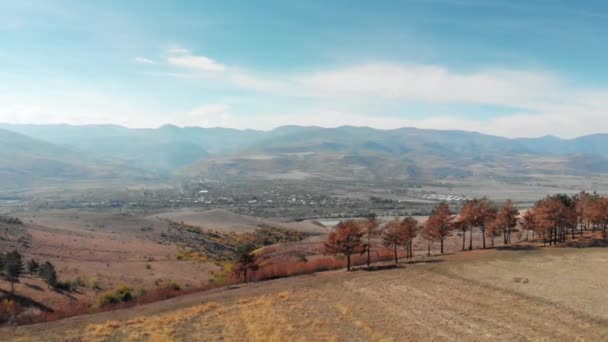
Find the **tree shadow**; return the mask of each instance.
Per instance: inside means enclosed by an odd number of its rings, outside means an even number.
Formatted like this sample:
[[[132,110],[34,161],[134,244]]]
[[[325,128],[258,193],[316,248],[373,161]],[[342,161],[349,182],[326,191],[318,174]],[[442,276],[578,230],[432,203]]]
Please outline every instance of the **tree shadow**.
[[[55,288],[56,289],[53,289],[55,292],[61,294],[65,296],[71,300],[73,301],[77,301],[78,299],[72,295],[69,291],[64,290]],[[78,293],[80,292],[74,291],[71,292]]]
[[[495,250],[502,251],[529,251],[540,250],[541,248],[542,247],[531,245],[504,245],[506,246],[502,246],[494,247]]]
[[[13,295],[8,291],[0,289],[0,293],[4,294],[4,298],[6,298],[14,300],[22,306],[27,307],[35,307],[42,311],[47,312],[53,312],[55,311],[51,308],[30,298],[17,294],[17,293]]]
[[[37,291],[42,291],[45,290],[41,287],[37,285],[33,284],[25,283],[21,283],[23,284],[29,288],[30,288]]]
[[[424,264],[432,264],[444,262],[444,260],[440,259],[429,259],[427,260],[421,260],[401,261],[397,264],[379,265],[375,265],[370,267],[366,267],[362,266],[359,268],[352,270],[357,272],[358,270],[365,271],[370,271],[370,272],[387,270],[403,268],[407,265]]]
[[[441,263],[445,261],[446,260],[440,259],[431,259],[427,260],[417,260],[407,261],[404,263],[413,265],[416,264],[430,264]]]
[[[563,247],[574,248],[603,248],[608,247],[608,240],[603,239],[591,238],[587,238],[583,237],[576,240],[571,240],[565,243]]]
[[[372,272],[401,268],[403,267],[400,265],[390,264],[392,265],[379,265],[367,267],[362,267],[357,270]]]

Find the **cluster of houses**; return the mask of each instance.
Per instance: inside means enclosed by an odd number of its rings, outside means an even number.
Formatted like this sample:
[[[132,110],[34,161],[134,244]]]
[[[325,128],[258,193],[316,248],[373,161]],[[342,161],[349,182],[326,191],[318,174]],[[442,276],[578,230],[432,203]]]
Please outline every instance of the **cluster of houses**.
[[[470,198],[465,196],[452,195],[438,194],[424,194],[421,198],[432,200],[450,202],[457,202],[470,200]]]

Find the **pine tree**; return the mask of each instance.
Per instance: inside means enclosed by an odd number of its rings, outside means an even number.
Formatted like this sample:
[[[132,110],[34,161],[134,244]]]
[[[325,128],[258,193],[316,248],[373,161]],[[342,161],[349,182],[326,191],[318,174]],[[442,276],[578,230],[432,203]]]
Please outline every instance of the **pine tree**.
[[[17,251],[13,251],[6,254],[3,259],[3,275],[5,279],[11,283],[11,293],[13,296],[15,292],[14,285],[15,283],[19,282],[20,278],[24,271],[24,264],[21,255]]]

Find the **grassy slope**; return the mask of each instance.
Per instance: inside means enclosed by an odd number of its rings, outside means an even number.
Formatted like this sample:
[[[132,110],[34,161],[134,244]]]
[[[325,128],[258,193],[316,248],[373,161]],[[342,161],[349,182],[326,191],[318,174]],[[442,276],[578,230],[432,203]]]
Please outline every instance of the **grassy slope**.
[[[53,323],[19,328],[6,337],[49,341],[70,338],[89,340],[221,340],[249,340],[253,341],[306,340],[390,341],[417,340],[531,340],[543,338],[553,340],[572,340],[578,338],[589,340],[605,340],[608,336],[608,309],[603,306],[608,297],[597,285],[608,280],[608,273],[594,270],[606,269],[605,251],[601,249],[546,249],[538,251],[482,251],[437,258],[440,262],[411,264],[401,269],[372,272],[332,272],[247,285],[231,290],[227,289],[186,296],[122,311],[79,317]]]

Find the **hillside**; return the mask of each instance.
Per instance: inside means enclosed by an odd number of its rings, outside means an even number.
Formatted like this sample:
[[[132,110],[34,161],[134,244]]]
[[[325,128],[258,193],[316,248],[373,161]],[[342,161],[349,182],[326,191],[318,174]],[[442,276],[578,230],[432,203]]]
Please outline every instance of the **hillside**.
[[[244,233],[245,232],[253,232],[261,226],[267,226],[294,230],[295,231],[311,233],[326,233],[328,229],[308,222],[284,222],[237,214],[229,211],[217,209],[213,210],[200,211],[189,209],[182,209],[153,215],[154,218],[184,223],[188,225],[194,226],[226,232]]]
[[[423,260],[397,269],[369,272],[329,272],[233,287],[190,295],[119,311],[76,317],[61,321],[1,331],[14,341],[106,340],[171,341],[197,340],[216,341],[316,341],[323,340],[366,341],[477,340],[481,341],[544,340],[606,340],[608,312],[603,303],[608,299],[603,287],[594,285],[608,277],[603,251],[595,249],[557,249],[534,251],[484,251]],[[556,284],[555,280],[565,273],[571,275],[572,281]]]
[[[0,186],[7,187],[12,187],[44,184],[48,182],[70,180],[111,180],[129,177],[133,179],[144,179],[151,176],[150,173],[129,167],[117,161],[109,161],[81,153],[72,148],[52,144],[9,131],[0,129],[0,179]]]

